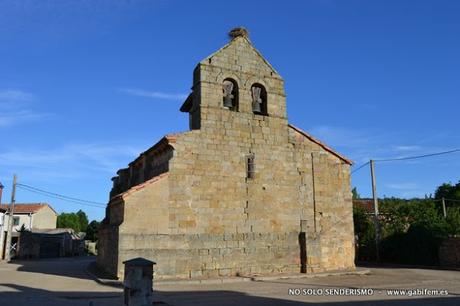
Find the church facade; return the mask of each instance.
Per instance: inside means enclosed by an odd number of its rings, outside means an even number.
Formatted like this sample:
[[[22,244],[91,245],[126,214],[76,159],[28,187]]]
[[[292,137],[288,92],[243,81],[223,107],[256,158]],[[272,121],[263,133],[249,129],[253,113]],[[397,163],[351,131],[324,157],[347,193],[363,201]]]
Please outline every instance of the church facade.
[[[192,91],[180,109],[189,115],[190,131],[166,136],[123,169],[119,170],[114,178],[110,201],[106,209],[106,216],[99,232],[98,265],[114,276],[123,277],[123,261],[137,257],[143,257],[156,262],[156,278],[187,278],[280,273],[303,273],[354,269],[354,241],[350,179],[350,161],[302,130],[288,123],[283,79],[252,45],[245,30],[240,28],[230,31],[232,41],[200,62],[194,70]]]

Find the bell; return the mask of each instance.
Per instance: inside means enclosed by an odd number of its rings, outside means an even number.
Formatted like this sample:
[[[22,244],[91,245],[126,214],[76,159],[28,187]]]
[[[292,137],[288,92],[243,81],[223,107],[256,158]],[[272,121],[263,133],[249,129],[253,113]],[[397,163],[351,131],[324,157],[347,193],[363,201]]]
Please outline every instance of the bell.
[[[257,101],[253,101],[252,104],[252,111],[255,113],[261,113],[261,104]]]
[[[224,107],[231,108],[233,107],[233,95],[228,95],[224,97]]]

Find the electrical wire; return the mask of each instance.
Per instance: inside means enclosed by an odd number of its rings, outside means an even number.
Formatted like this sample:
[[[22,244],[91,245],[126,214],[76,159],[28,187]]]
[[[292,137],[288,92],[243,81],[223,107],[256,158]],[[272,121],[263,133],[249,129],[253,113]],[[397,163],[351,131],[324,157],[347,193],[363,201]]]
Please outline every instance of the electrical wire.
[[[67,196],[52,192],[41,189],[31,186],[24,184],[19,183],[15,186],[24,190],[35,193],[43,195],[57,199],[81,205],[103,208],[107,205],[104,203],[98,202],[81,199]]]
[[[376,162],[385,162],[398,161],[416,159],[429,157],[442,155],[460,152],[460,149],[454,149],[452,150],[439,152],[421,155],[404,157],[396,158],[380,159],[376,159],[372,161]],[[370,161],[362,165],[356,169],[355,169],[350,173],[352,174],[356,172],[362,168],[370,163]]]
[[[370,163],[371,162],[367,162],[365,163],[356,169],[355,169],[350,173],[352,174],[356,172]]]
[[[422,155],[405,157],[398,158],[380,159],[373,160],[376,162],[382,162],[395,161],[406,160],[422,158],[428,157],[441,155],[453,153],[458,152],[460,152],[460,149],[454,149],[452,150],[446,151]]]

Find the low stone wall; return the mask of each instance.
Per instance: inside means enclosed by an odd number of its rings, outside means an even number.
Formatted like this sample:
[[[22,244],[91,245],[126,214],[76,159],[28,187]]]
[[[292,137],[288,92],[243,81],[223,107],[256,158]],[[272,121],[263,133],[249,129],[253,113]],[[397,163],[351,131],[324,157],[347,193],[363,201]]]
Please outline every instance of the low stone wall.
[[[120,236],[119,263],[118,277],[122,276],[124,271],[121,262],[125,260],[137,257],[142,257],[156,262],[156,278],[183,278],[210,277],[280,273],[286,272],[291,273],[300,272],[299,239],[298,233],[246,233],[217,235],[207,234],[154,235],[132,234],[125,234]]]
[[[98,232],[99,239],[98,240],[98,253],[96,262],[99,268],[113,277],[118,277],[117,273],[118,251],[118,226],[103,224],[100,228]]]
[[[453,266],[460,267],[460,237],[451,237],[444,239],[440,246],[439,251],[439,257],[440,265],[447,266]]]

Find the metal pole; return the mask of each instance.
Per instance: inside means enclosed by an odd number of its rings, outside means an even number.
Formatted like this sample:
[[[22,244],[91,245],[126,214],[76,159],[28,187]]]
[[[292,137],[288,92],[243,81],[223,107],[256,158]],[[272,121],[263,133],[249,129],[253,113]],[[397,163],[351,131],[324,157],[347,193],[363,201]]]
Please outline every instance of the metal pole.
[[[5,249],[5,260],[9,262],[11,259],[11,252],[10,254],[11,248],[12,234],[13,230],[14,214],[15,199],[16,187],[17,178],[16,174],[14,174],[11,198],[11,203],[9,209],[9,219],[8,228],[7,239]]]
[[[445,199],[446,198],[442,197],[442,205],[444,218],[447,218],[447,214],[446,210]]]
[[[374,160],[370,160],[371,182],[372,180],[372,190],[374,206],[374,213],[375,235],[376,257],[377,262],[381,261],[380,260],[380,234],[379,215],[378,200],[376,186],[375,174],[374,165]]]

